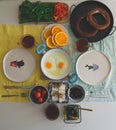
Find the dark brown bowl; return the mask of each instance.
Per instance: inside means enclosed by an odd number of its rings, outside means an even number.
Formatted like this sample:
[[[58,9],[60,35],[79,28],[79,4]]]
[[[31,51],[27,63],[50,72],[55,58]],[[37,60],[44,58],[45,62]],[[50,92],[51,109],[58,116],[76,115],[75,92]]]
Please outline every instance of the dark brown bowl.
[[[69,99],[73,102],[77,103],[83,100],[85,96],[85,90],[83,89],[84,88],[78,85],[75,85],[73,86],[70,88],[69,87],[68,93]]]
[[[45,112],[45,114],[47,118],[47,119],[51,120],[55,120],[59,117],[59,113],[60,113],[58,108],[56,104],[50,104],[46,107]]]

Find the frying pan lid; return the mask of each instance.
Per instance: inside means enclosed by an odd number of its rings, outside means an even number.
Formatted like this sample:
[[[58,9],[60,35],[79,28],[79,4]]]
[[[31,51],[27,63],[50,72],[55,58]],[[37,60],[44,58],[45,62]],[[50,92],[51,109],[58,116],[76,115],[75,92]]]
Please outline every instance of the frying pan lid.
[[[100,2],[96,1],[94,1],[88,0],[90,1],[85,1],[81,3],[76,6],[75,7],[72,12],[70,16],[70,26],[72,31],[77,38],[83,37],[75,30],[75,28],[78,18],[82,15],[86,15],[88,12],[89,11],[93,8],[99,7],[104,9],[109,13],[110,17],[110,26],[104,30],[98,32],[95,36],[87,38],[86,39],[91,42],[96,42],[101,40],[107,36],[108,36],[112,29],[113,25],[113,17],[112,13],[108,7],[104,4]],[[84,25],[82,25],[86,27],[84,28],[88,28]],[[100,18],[98,15],[98,19]]]

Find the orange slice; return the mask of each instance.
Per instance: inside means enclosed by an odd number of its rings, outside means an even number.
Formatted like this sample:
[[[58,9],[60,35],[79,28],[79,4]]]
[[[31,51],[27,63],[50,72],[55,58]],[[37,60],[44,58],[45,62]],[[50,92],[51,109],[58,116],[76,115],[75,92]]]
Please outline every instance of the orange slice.
[[[57,47],[53,44],[52,40],[52,36],[50,36],[46,39],[46,43],[49,48],[54,48]]]
[[[45,30],[44,34],[43,34],[45,39],[46,39],[53,34],[51,34],[51,29],[50,28],[46,30]]]
[[[58,32],[55,36],[55,43],[56,41],[57,45],[62,46],[64,46],[68,44],[68,35],[64,32]]]
[[[51,32],[52,34],[57,33],[63,31],[62,27],[61,27],[57,25],[55,26],[53,26],[51,30]]]
[[[52,36],[52,40],[53,44],[57,47],[59,47],[59,46],[55,41],[55,35],[58,33],[54,33]]]

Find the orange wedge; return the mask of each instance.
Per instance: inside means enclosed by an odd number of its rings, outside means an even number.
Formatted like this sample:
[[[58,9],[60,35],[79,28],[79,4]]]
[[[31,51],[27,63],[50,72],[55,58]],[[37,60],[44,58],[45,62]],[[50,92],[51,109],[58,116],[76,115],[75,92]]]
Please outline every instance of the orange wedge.
[[[51,30],[51,32],[52,34],[57,33],[63,31],[62,27],[61,27],[57,25],[55,26],[53,26]]]
[[[64,32],[58,32],[55,36],[55,43],[56,41],[57,45],[62,46],[64,46],[68,44],[68,35]]]
[[[44,34],[43,34],[45,39],[46,39],[53,34],[51,34],[51,29],[50,28],[46,30],[45,30]]]
[[[53,44],[52,40],[52,36],[50,36],[46,39],[46,43],[49,48],[55,48],[57,47]]]

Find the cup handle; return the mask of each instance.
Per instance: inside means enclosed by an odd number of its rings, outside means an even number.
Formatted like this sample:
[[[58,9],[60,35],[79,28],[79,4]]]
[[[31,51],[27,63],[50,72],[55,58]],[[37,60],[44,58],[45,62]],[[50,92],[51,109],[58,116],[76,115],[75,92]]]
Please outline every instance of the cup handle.
[[[45,53],[46,47],[47,46],[43,43],[42,43],[36,46],[36,53],[40,55]]]
[[[71,83],[75,83],[77,81],[78,77],[79,76],[75,73],[74,73],[70,75],[69,76],[69,82]]]

